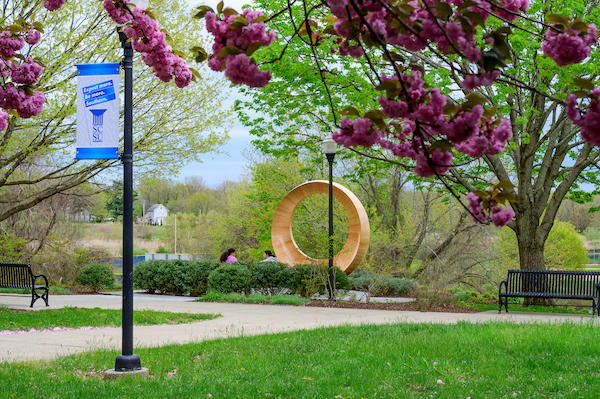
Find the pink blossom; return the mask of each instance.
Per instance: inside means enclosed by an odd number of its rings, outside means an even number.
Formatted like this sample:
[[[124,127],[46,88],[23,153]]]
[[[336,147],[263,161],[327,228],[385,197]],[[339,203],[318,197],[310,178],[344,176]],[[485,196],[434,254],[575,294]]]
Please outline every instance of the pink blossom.
[[[34,85],[38,81],[40,74],[43,69],[40,65],[34,62],[30,56],[25,63],[24,61],[17,69],[13,71],[11,76],[14,83],[28,85]]]
[[[34,29],[30,29],[32,30],[29,30],[25,39],[26,42],[30,45],[34,45],[38,43],[41,38],[41,34],[38,30]]]
[[[5,30],[5,31],[0,32],[0,56],[5,59],[9,59],[13,57],[17,51],[21,50],[24,46],[25,41],[22,36],[18,36],[14,37],[9,31]]]
[[[225,69],[225,75],[235,84],[245,84],[251,87],[263,87],[272,78],[269,71],[260,71],[255,61],[247,56],[245,52],[236,55],[230,54],[223,56],[217,56],[225,46],[233,46],[244,52],[250,45],[257,43],[261,46],[269,46],[276,38],[275,32],[271,31],[267,33],[264,22],[254,22],[264,14],[247,9],[241,13],[249,24],[232,30],[231,25],[235,23],[234,19],[238,15],[224,15],[222,19],[212,12],[208,12],[205,16],[207,30],[214,36],[213,52],[209,60],[209,67],[217,71]]]
[[[340,121],[341,130],[333,133],[332,138],[339,144],[347,147],[356,146],[370,147],[374,144],[378,142],[381,136],[381,132],[376,127],[372,126],[371,120],[367,118],[358,118],[354,121],[351,121],[346,117]]]
[[[478,196],[471,192],[465,197],[469,202],[471,213],[471,217],[474,222],[484,223],[486,220],[485,214],[483,213],[483,209],[481,204],[482,200]]]
[[[387,116],[391,118],[402,118],[406,115],[408,108],[407,103],[403,101],[389,100],[386,97],[382,96],[379,98],[379,102],[382,108],[383,113]]]
[[[25,95],[23,100],[20,105],[16,110],[18,115],[22,118],[30,118],[38,115],[42,112],[45,101],[44,93],[40,91],[35,93],[33,96]]]
[[[7,126],[8,122],[8,117],[9,117],[8,113],[4,112],[5,111],[0,110],[0,130],[5,130]]]
[[[244,53],[242,53],[237,55],[228,57],[226,63],[225,74],[233,84],[239,84],[243,83],[251,87],[263,87],[267,84],[271,77],[270,71],[260,71],[257,65]]]
[[[466,75],[463,83],[463,87],[467,90],[472,90],[479,87],[492,85],[500,75],[501,73],[498,69],[490,72],[484,72],[480,71],[476,74]]]
[[[491,211],[491,218],[494,225],[498,227],[502,227],[509,223],[515,216],[515,212],[511,209],[506,209],[499,206],[495,206]]]
[[[422,177],[433,177],[433,176],[445,173],[450,169],[453,156],[450,151],[444,151],[439,148],[437,148],[430,153],[430,159],[428,159],[424,153],[417,153],[415,157],[416,163],[414,170],[415,174]]]
[[[344,41],[339,48],[340,55],[345,56],[351,56],[355,58],[359,58],[363,56],[364,52],[363,48],[359,45],[349,46],[348,41]]]
[[[553,29],[548,29],[544,42],[542,44],[542,49],[547,56],[554,60],[558,66],[564,66],[572,64],[579,63],[589,56],[591,50],[590,45],[597,41],[597,34],[595,25],[590,24],[587,33],[576,35],[569,31],[556,33]]]
[[[504,0],[500,2],[503,3],[503,8],[498,8],[497,13],[500,17],[510,22],[512,22],[519,16],[514,14],[520,11],[527,11],[529,8],[529,0]]]
[[[573,94],[569,95],[566,110],[567,116],[571,119],[573,123],[581,128],[581,135],[582,139],[596,146],[600,146],[600,98],[598,97],[600,94],[596,89],[592,93],[596,93],[596,97],[592,98],[583,116],[577,106],[577,97]]]
[[[477,104],[470,110],[458,113],[453,120],[442,125],[440,129],[440,132],[446,135],[449,140],[454,143],[459,143],[467,140],[477,134],[479,130],[479,126],[484,110],[482,105]]]
[[[124,24],[132,20],[133,17],[128,8],[126,4],[130,1],[126,0],[104,0],[103,5],[104,8],[114,22],[120,25]]]
[[[44,6],[47,10],[51,11],[55,11],[59,9],[64,5],[65,1],[66,0],[44,0]]]

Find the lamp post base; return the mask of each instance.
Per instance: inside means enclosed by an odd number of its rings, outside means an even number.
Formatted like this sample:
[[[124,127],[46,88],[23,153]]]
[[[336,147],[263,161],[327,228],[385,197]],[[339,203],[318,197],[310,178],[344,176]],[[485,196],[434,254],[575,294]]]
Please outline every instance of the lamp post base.
[[[130,355],[124,355],[120,354],[122,355],[117,356],[115,362],[115,372],[131,372],[143,369],[142,368],[141,365],[140,357],[134,354]]]
[[[139,376],[144,377],[149,376],[148,368],[143,367],[137,370],[129,371],[117,371],[114,369],[107,370],[103,373],[106,379],[114,379],[126,377],[137,377]]]

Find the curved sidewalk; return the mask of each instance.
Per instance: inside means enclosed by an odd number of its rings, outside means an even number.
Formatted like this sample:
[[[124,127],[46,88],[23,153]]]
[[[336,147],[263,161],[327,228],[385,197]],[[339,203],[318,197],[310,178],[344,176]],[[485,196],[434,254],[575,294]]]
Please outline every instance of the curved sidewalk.
[[[525,313],[503,313],[499,315],[497,311],[482,312],[473,314],[391,311],[374,310],[240,304],[195,302],[194,298],[135,294],[133,308],[177,312],[222,314],[220,318],[191,324],[144,326],[133,327],[134,348],[159,346],[174,343],[185,343],[210,339],[247,335],[274,333],[344,324],[378,324],[404,322],[419,323],[455,323],[459,321],[482,322],[490,321],[527,322],[599,322],[597,317],[582,315]],[[121,350],[121,328],[103,328],[91,330],[58,331],[0,335],[0,360],[9,362],[38,359],[50,359],[60,356],[101,348]],[[66,306],[88,308],[121,309],[122,303],[121,297],[116,295],[73,295],[63,296],[51,295],[50,307],[46,308],[42,301],[37,301],[33,310],[58,309]],[[29,309],[30,295],[0,294],[0,305],[15,309]]]

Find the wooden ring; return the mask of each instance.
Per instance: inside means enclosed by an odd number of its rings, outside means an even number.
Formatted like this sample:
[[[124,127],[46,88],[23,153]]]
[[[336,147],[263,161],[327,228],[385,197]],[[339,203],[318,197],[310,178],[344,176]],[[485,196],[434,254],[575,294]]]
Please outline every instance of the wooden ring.
[[[293,237],[292,226],[294,211],[303,199],[313,194],[329,194],[329,182],[324,180],[316,180],[299,185],[286,195],[275,212],[273,219],[271,232],[273,248],[279,261],[291,265],[312,262],[324,262],[328,260],[320,260],[309,257],[300,250]],[[333,182],[333,197],[342,204],[348,216],[349,222],[349,229],[348,238],[343,248],[334,258],[334,264],[347,274],[349,274],[356,269],[364,258],[368,249],[370,237],[370,227],[366,211],[360,201],[350,190],[339,184]]]

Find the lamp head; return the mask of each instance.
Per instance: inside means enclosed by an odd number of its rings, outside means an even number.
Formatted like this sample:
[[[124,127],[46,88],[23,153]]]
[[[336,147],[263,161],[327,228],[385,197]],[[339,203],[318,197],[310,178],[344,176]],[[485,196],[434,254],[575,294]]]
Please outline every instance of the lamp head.
[[[337,149],[337,145],[335,141],[329,136],[322,141],[323,150],[325,154],[335,154]]]

